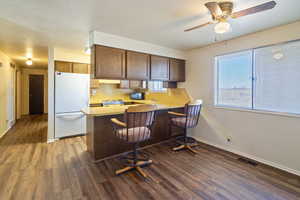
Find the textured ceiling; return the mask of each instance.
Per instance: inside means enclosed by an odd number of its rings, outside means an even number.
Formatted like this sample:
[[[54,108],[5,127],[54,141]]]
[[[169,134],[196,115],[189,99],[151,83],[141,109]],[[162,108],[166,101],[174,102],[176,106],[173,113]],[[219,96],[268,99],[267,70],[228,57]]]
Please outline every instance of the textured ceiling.
[[[79,1],[69,0],[53,0],[49,1],[35,0],[8,0],[0,0],[0,49],[15,60],[20,64],[24,63],[26,53],[31,51],[33,55],[33,59],[35,66],[47,66],[47,50],[48,46],[66,49],[70,49],[78,54],[83,54],[83,50],[88,38],[88,33],[93,30],[109,33],[156,44],[182,50],[194,48],[209,44],[214,42],[232,38],[280,25],[296,21],[300,19],[300,14],[299,10],[300,4],[300,0],[277,0],[278,5],[272,10],[230,21],[232,25],[232,32],[222,35],[216,35],[213,30],[213,25],[186,33],[182,30],[211,20],[208,11],[203,5],[208,0],[150,0],[131,0],[127,1],[105,0],[83,0]],[[234,0],[235,6],[235,11],[266,2],[269,0]]]

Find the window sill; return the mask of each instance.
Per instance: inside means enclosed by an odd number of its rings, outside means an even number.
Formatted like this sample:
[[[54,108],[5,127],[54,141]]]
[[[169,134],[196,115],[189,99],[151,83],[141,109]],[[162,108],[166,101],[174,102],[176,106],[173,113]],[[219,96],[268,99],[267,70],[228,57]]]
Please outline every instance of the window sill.
[[[289,117],[296,118],[300,118],[300,114],[283,113],[281,112],[264,111],[260,110],[255,110],[243,108],[222,106],[218,105],[214,105],[214,108],[221,109],[230,110],[232,111],[247,112],[262,114],[273,115],[278,116]]]

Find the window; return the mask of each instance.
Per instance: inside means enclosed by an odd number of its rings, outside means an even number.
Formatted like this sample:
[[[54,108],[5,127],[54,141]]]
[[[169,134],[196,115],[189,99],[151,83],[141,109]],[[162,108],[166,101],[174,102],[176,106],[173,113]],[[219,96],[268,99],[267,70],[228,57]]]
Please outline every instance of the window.
[[[244,52],[238,53],[217,57],[218,73],[218,93],[217,104],[219,105],[228,106],[239,107],[252,108],[252,79],[251,81],[252,73],[252,51],[246,51]]]
[[[236,107],[257,110],[277,112],[297,114],[300,114],[300,55],[300,41],[296,41],[287,43],[260,48],[250,50],[216,57],[216,67],[217,73],[216,86],[216,106]]]

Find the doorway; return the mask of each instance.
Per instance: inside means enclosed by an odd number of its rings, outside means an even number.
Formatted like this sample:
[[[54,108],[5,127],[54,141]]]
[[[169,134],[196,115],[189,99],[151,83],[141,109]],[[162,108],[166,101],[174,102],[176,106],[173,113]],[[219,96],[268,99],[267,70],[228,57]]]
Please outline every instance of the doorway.
[[[29,114],[43,114],[44,112],[44,75],[29,75]]]

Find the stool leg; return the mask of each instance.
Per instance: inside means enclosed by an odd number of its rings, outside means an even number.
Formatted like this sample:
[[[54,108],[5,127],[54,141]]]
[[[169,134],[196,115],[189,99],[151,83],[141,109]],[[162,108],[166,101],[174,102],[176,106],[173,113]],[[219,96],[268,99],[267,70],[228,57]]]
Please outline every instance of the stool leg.
[[[141,167],[145,166],[146,165],[152,164],[154,162],[151,160],[139,161],[138,158],[138,153],[137,149],[138,147],[138,143],[136,143],[135,145],[134,143],[133,155],[131,160],[127,160],[131,162],[130,166],[128,166],[124,168],[120,169],[116,171],[115,172],[116,176],[117,175],[127,172],[131,170],[138,170],[136,171],[144,177],[147,178],[147,174],[143,171]]]
[[[124,173],[133,169],[135,167],[128,166],[130,167],[126,167],[122,169],[117,170],[115,173],[117,175]]]
[[[140,168],[142,167],[137,166],[136,169],[144,178],[147,178],[147,174]]]
[[[177,147],[175,147],[174,146],[173,151],[177,151],[185,148],[185,145],[181,145]]]
[[[191,146],[187,145],[186,144],[186,148],[192,152],[196,154],[198,153],[194,150],[193,150]]]
[[[184,144],[180,145],[181,146],[175,147],[174,146],[173,151],[179,151],[177,150],[187,149],[193,153],[196,154],[198,153],[196,151],[191,148],[197,146],[200,144],[188,144],[187,130],[185,128],[184,132],[184,136],[183,141],[184,139]]]

